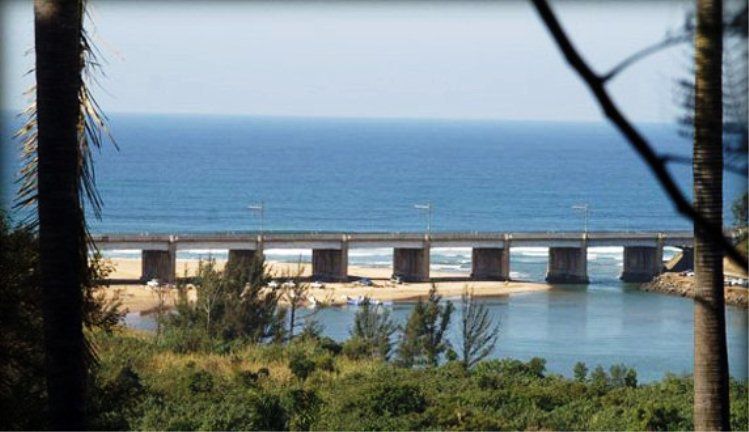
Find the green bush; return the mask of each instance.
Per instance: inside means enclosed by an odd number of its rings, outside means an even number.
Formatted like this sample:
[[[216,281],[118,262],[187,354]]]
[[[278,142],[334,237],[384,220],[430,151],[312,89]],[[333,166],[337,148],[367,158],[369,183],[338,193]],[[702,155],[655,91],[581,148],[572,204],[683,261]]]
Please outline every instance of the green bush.
[[[361,338],[355,336],[350,338],[343,344],[342,349],[343,354],[350,359],[355,360],[362,360],[371,357],[371,347],[369,343],[365,340]]]
[[[329,337],[324,337],[319,339],[319,346],[323,349],[329,352],[333,355],[339,355],[342,351],[343,347],[342,344],[337,343],[336,341]]]
[[[409,384],[393,384],[389,383],[384,385],[376,387],[371,395],[371,410],[375,415],[398,416],[413,412],[418,413],[423,412],[426,406],[426,401],[419,389],[415,385]]]
[[[309,430],[317,418],[320,407],[322,402],[315,391],[296,388],[291,388],[285,395],[285,402],[289,416],[289,428],[292,430]]]
[[[204,371],[198,371],[193,373],[190,377],[188,386],[191,392],[196,393],[205,393],[210,392],[213,388],[213,378],[208,372]]]
[[[309,375],[315,370],[316,366],[314,362],[309,360],[306,356],[299,354],[293,356],[289,363],[289,368],[294,375],[302,381],[306,380]]]
[[[99,348],[100,362],[96,386],[102,393],[92,394],[91,425],[99,429],[280,430],[415,430],[419,429],[496,430],[552,429],[557,430],[632,430],[655,429],[692,430],[692,382],[689,376],[669,376],[658,382],[634,385],[631,369],[619,365],[607,370],[597,366],[590,374],[577,373],[576,380],[546,373],[543,359],[533,359],[527,362],[509,359],[482,361],[469,370],[456,360],[435,368],[407,369],[366,355],[357,360],[335,356],[318,341],[295,342],[286,346],[245,345],[223,356],[213,353],[174,354],[170,349],[149,339],[116,333],[111,335],[96,334],[95,342]],[[731,426],[738,430],[747,430],[747,383],[731,380]],[[312,373],[332,365],[337,373]],[[290,380],[284,370],[287,366],[298,379]],[[173,363],[161,364],[164,358]]]

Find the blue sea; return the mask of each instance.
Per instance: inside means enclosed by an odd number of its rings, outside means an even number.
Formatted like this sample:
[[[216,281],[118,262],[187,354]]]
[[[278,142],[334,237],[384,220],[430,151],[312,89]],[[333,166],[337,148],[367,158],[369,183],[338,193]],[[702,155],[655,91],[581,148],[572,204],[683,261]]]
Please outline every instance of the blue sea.
[[[106,145],[96,157],[97,182],[104,204],[101,220],[88,216],[92,232],[169,233],[220,231],[259,231],[261,222],[247,207],[260,202],[265,204],[264,230],[286,231],[425,231],[427,216],[413,205],[431,203],[434,209],[432,231],[582,231],[584,217],[571,206],[585,204],[590,208],[589,230],[690,230],[690,224],[677,213],[644,164],[610,124],[592,123],[186,116],[112,114],[111,131],[120,148]],[[494,356],[527,359],[534,356],[546,357],[551,371],[570,375],[575,361],[606,365],[623,363],[636,367],[642,380],[658,379],[668,372],[690,373],[692,365],[692,302],[687,299],[643,292],[617,279],[622,265],[622,248],[591,248],[588,255],[591,285],[558,287],[549,292],[518,295],[486,302],[503,328]],[[747,378],[747,310],[728,306],[727,319],[731,372],[737,378]],[[676,124],[639,124],[639,128],[660,152],[689,156],[692,143],[678,134]],[[513,279],[543,280],[547,251],[542,248],[513,248],[511,262]],[[12,173],[18,169],[17,148],[8,138],[18,121],[6,115],[3,125],[3,204],[8,207],[13,192]],[[432,250],[432,269],[470,272],[470,249]],[[354,309],[327,309],[317,314],[328,334],[340,340],[347,337]],[[393,254],[389,249],[351,251],[350,263],[389,267]],[[726,223],[730,223],[730,202],[746,188],[745,178],[726,173],[725,199]],[[285,261],[310,258],[308,250],[267,250],[270,259]],[[691,167],[681,165],[670,169],[684,191],[691,196]],[[184,251],[179,258],[208,255],[221,256],[225,251]],[[393,315],[403,322],[412,305],[395,305]],[[129,325],[149,327],[148,319],[130,315]],[[137,252],[122,250],[114,255],[137,256]],[[666,258],[677,251],[668,249]]]
[[[120,149],[108,144],[96,157],[97,182],[104,201],[102,220],[88,219],[93,232],[162,232],[243,231],[259,229],[259,223],[246,206],[264,201],[266,230],[361,231],[419,231],[425,228],[425,216],[412,206],[430,201],[434,207],[434,231],[535,231],[582,230],[582,217],[570,207],[584,202],[590,206],[590,230],[628,230],[689,229],[689,222],[679,217],[649,171],[618,133],[608,123],[585,123],[242,117],[131,115],[112,115],[111,129]],[[676,124],[641,124],[641,131],[663,152],[689,156],[692,144],[678,134]],[[17,121],[6,121],[3,136],[6,159],[5,185],[17,165],[13,144],[6,140]],[[743,178],[727,173],[726,209],[742,187]],[[690,166],[675,166],[672,170],[682,188],[691,195]],[[11,189],[6,187],[5,202]]]

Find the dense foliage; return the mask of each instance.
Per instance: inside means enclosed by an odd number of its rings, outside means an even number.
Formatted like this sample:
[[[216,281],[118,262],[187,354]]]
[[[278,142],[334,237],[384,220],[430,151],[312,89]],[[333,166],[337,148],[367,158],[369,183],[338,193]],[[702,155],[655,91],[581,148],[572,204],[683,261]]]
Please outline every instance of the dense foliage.
[[[191,352],[222,347],[227,350],[230,344],[247,343],[256,343],[284,339],[285,310],[278,307],[280,292],[265,289],[270,279],[262,256],[252,260],[249,266],[243,269],[231,268],[225,271],[218,270],[214,259],[200,262],[197,274],[191,281],[191,288],[196,289],[196,299],[192,302],[188,297],[188,286],[184,282],[177,284],[178,300],[175,306],[175,313],[165,314],[157,318],[160,324],[159,333],[161,343],[177,352]]]
[[[44,340],[39,272],[38,234],[33,226],[24,224],[13,226],[6,214],[0,213],[0,301],[0,430],[23,429],[45,429],[48,419],[45,371]],[[105,296],[101,286],[96,285],[95,281],[105,278],[111,270],[111,264],[95,253],[91,258],[88,269],[90,282],[81,287],[84,300],[81,320],[88,331],[112,332],[124,314],[121,310],[117,296]],[[95,359],[91,357],[89,365],[92,371],[90,387],[95,395],[98,391],[95,371],[96,365]],[[97,345],[89,343],[89,350],[93,357],[96,353]],[[90,411],[97,409],[92,405]]]
[[[298,338],[288,345],[243,345],[224,353],[179,354],[154,342],[152,335],[123,332],[119,334],[98,334],[101,358],[100,377],[107,398],[112,404],[108,410],[102,408],[97,428],[125,427],[137,429],[299,429],[350,430],[375,429],[476,429],[635,430],[692,429],[692,383],[689,376],[669,376],[656,383],[640,385],[631,369],[616,365],[607,371],[597,366],[589,375],[583,365],[576,367],[576,380],[547,373],[542,358],[524,362],[513,360],[484,360],[468,371],[459,361],[450,361],[439,367],[415,369],[402,367],[378,359],[349,357],[330,339]],[[747,430],[747,384],[733,381],[731,385],[732,425],[736,430]]]

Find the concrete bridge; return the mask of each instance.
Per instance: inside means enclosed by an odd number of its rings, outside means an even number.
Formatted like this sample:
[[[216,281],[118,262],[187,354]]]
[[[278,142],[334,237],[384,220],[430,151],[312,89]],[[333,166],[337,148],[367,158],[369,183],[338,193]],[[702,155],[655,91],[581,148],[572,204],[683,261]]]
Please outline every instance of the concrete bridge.
[[[99,250],[142,250],[142,280],[157,278],[168,283],[176,278],[176,258],[178,250],[207,249],[228,250],[228,265],[248,265],[255,254],[267,249],[312,249],[312,279],[331,281],[344,281],[348,279],[348,253],[350,249],[373,248],[393,248],[393,273],[401,275],[405,281],[428,281],[430,277],[430,249],[448,247],[472,248],[472,271],[470,277],[475,280],[509,280],[511,247],[549,247],[546,280],[551,283],[588,283],[587,248],[598,246],[618,246],[624,248],[624,261],[621,279],[630,282],[646,281],[661,273],[663,266],[663,246],[692,248],[694,235],[690,232],[531,232],[525,233],[458,232],[454,233],[333,233],[197,234],[170,235],[126,234],[93,235],[93,240]]]

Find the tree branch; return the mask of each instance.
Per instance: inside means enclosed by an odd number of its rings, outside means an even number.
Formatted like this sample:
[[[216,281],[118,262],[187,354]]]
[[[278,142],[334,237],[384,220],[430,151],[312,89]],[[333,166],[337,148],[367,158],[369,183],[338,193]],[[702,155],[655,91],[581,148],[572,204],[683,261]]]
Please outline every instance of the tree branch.
[[[546,0],[531,0],[537,12],[569,64],[577,72],[587,85],[599,104],[605,115],[617,128],[647,165],[655,176],[669,197],[679,213],[691,219],[697,228],[703,231],[710,237],[719,242],[728,256],[743,268],[747,268],[747,258],[740,253],[724,235],[720,226],[716,226],[707,222],[701,214],[697,213],[666,169],[666,162],[658,155],[644,138],[623,115],[611,98],[605,88],[605,79],[594,72],[583,59],[571,42],[548,4]]]
[[[644,48],[632,54],[620,62],[607,73],[600,77],[604,83],[610,80],[625,69],[640,60],[652,54],[678,44],[690,41],[693,35],[689,33],[685,33],[675,36],[670,36],[654,44]]]

